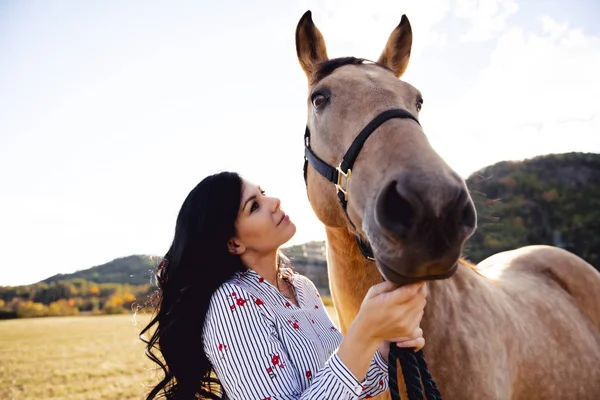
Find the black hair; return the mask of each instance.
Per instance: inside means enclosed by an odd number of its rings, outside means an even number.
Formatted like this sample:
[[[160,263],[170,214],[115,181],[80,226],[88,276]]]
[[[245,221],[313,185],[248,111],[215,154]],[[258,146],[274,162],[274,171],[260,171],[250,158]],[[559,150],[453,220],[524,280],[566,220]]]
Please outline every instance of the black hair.
[[[238,214],[243,188],[243,180],[238,174],[231,172],[222,172],[203,179],[187,196],[178,214],[173,242],[157,269],[156,278],[158,289],[153,300],[156,308],[155,315],[139,335],[146,344],[146,355],[161,368],[165,376],[148,394],[146,399],[151,400],[160,395],[167,399],[226,399],[218,378],[214,375],[212,367],[203,350],[202,332],[211,297],[217,288],[236,273],[246,269],[238,255],[230,254],[226,242],[235,235],[235,224]],[[154,327],[149,340],[143,336]]]

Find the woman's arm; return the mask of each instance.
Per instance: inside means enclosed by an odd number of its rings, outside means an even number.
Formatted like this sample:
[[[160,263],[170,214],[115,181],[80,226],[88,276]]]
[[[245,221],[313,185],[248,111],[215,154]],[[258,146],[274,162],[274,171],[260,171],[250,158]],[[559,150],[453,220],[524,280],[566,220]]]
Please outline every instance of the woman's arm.
[[[372,338],[368,335],[369,327],[362,324],[362,320],[357,319],[351,325],[343,339],[337,352],[340,358],[351,371],[358,380],[362,381],[365,377],[374,355],[380,343],[377,339]]]
[[[366,398],[375,396],[387,390],[389,382],[388,369],[388,363],[389,343],[392,341],[397,343],[399,347],[413,347],[418,350],[424,346],[423,331],[419,327],[409,336],[386,340],[376,339],[375,342],[380,344],[377,350],[372,358],[365,377],[361,382],[364,389],[359,398]],[[362,311],[350,328],[340,347],[342,351],[347,344],[349,358],[354,355],[351,350],[355,345],[351,343],[354,335],[365,336],[377,334],[377,317],[370,306],[365,304]],[[413,297],[422,298],[426,297],[426,287],[417,285],[405,289],[403,294],[399,292],[394,294],[395,299],[391,300],[391,304],[398,303],[406,305]],[[374,286],[364,299],[369,303],[369,299],[393,290],[393,285],[386,283]],[[310,279],[303,277],[309,290],[313,291],[321,304],[322,309],[325,309],[317,289]],[[363,360],[350,360],[349,364],[352,365],[352,361],[359,361],[362,370],[353,369],[353,373],[357,376],[362,376],[364,365],[364,359],[369,357],[363,357]],[[395,319],[388,316],[395,313],[388,307],[375,307],[387,314],[386,320]],[[418,305],[409,306],[408,308],[418,311],[423,309],[424,302],[422,306]],[[372,354],[370,349],[361,354]],[[413,326],[416,321],[408,325],[408,327]],[[405,319],[414,319],[407,315]],[[405,329],[401,329],[395,332],[406,331]]]

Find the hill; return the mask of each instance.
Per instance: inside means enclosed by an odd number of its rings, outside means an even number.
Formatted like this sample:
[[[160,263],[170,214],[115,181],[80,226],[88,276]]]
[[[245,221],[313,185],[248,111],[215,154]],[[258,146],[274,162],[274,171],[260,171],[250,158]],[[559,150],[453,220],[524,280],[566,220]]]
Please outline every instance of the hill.
[[[568,153],[541,156],[519,162],[501,162],[485,168],[472,174],[466,181],[475,202],[479,219],[477,231],[467,243],[465,254],[472,262],[478,262],[490,255],[501,251],[532,244],[545,244],[558,246],[577,254],[600,270],[600,154],[586,153]]]
[[[151,275],[152,270],[157,266],[160,261],[161,257],[145,255],[134,255],[116,259],[104,264],[68,274],[56,274],[40,282],[48,284],[53,282],[66,281],[74,279],[83,279],[97,283],[113,283],[138,285],[150,283]]]

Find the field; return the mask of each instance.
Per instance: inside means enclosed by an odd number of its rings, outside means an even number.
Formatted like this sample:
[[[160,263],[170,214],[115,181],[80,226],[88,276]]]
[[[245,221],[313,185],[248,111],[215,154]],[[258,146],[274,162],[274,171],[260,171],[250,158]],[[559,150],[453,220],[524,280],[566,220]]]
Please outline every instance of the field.
[[[50,399],[89,400],[116,400],[143,399],[148,387],[152,382],[155,366],[144,354],[144,345],[138,338],[139,331],[150,320],[147,315],[139,315],[136,322],[131,315],[56,317],[0,321],[0,400]],[[333,309],[328,307],[332,319],[336,321]]]

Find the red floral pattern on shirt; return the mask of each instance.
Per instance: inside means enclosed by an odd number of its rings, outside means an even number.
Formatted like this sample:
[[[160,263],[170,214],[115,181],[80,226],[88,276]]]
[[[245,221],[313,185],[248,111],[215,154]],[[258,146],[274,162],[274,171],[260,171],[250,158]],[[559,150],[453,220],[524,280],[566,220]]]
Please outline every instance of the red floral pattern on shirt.
[[[300,329],[300,325],[297,323],[299,322],[296,318],[294,321],[290,320],[286,321],[295,329],[298,330]]]
[[[280,356],[276,354],[274,354],[271,359],[271,363],[274,365],[278,365],[280,360]]]
[[[272,353],[270,363],[271,361],[272,366],[266,367],[266,371],[270,378],[272,379],[276,378],[276,373],[275,375],[274,369],[275,367],[284,368],[284,363],[281,362],[281,359],[279,354],[273,354]]]
[[[228,350],[228,346],[226,344],[221,343],[217,346],[220,356],[221,359],[225,359],[224,352]]]
[[[230,305],[230,309],[232,312],[235,311],[236,307],[236,305],[241,307],[245,305],[247,301],[248,300],[241,298],[243,297],[238,297],[238,294],[235,292],[231,292],[231,296],[234,300],[234,303]]]

